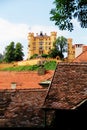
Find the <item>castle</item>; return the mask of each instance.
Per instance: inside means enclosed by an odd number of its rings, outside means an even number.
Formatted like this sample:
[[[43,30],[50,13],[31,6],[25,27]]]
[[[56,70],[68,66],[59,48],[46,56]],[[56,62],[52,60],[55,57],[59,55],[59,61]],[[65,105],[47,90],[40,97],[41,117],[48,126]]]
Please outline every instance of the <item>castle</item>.
[[[55,41],[57,37],[57,32],[53,31],[55,32],[50,32],[50,36],[49,36],[45,33],[44,35],[41,31],[39,35],[37,32],[35,37],[34,34],[35,33],[28,33],[28,58],[26,59],[31,59],[29,58],[35,54],[41,55],[44,54],[48,54],[51,49],[53,49],[53,44]],[[72,38],[68,38],[67,41],[68,47],[67,51],[68,49],[67,54],[67,61],[70,62],[71,62],[83,52],[87,50],[87,46],[82,44],[74,44],[73,46],[72,42]]]
[[[36,87],[36,83],[37,79],[43,79],[40,74],[36,79],[33,73],[37,74],[36,72],[32,73],[31,71],[19,73],[21,72],[0,72],[0,76],[1,82],[0,81],[1,87],[4,85],[3,89],[0,89],[0,127],[18,127],[39,128],[48,128],[69,129],[75,129],[82,128],[82,129],[86,128],[87,107],[87,63],[76,63],[71,62],[73,63],[58,63],[54,72],[50,83],[48,88],[45,87],[41,88]],[[87,47],[82,44],[78,44],[72,45],[72,39],[70,38],[71,39],[67,39],[68,43],[68,60],[72,62],[73,58],[77,57],[83,52],[87,52]],[[15,80],[17,83],[17,88],[11,87],[10,89],[10,83],[9,85],[6,79],[9,78],[9,83],[11,82],[13,84]],[[36,80],[32,82],[32,86],[31,88],[31,84],[27,83],[30,82],[30,78]],[[34,55],[33,54],[33,50],[32,49],[30,54]],[[45,45],[41,45],[42,49]],[[44,50],[41,52],[45,53]],[[7,86],[8,85],[8,88],[6,88]],[[38,51],[38,46],[37,49]],[[35,88],[34,86],[35,83]]]
[[[29,33],[28,36],[28,59],[35,54],[41,55],[44,54],[48,54],[48,53],[53,47],[53,43],[56,39],[57,35],[57,32],[51,32],[49,37],[46,33],[44,35],[41,31],[39,35],[37,32],[35,37],[34,34],[35,33]]]

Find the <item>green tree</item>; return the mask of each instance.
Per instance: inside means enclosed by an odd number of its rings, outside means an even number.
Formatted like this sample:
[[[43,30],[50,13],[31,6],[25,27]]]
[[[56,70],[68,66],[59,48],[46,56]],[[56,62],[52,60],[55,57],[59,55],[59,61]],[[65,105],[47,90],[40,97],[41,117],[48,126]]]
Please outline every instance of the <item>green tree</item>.
[[[34,55],[30,57],[30,59],[34,59],[38,57],[38,54],[34,54]]]
[[[64,53],[67,52],[67,39],[65,37],[61,36],[57,38],[54,43],[55,48],[58,50],[60,58],[64,58]]]
[[[18,42],[16,45],[15,50],[15,61],[19,61],[23,60],[24,53],[23,52],[23,45],[22,47],[21,43]]]
[[[49,54],[51,56],[54,58],[57,56],[59,56],[62,60],[64,57],[64,53],[67,52],[67,39],[65,37],[61,36],[62,37],[58,37],[55,41],[54,43],[54,47]]]
[[[3,56],[4,57],[0,52],[0,62],[4,61],[3,60]]]
[[[15,51],[15,46],[14,48],[15,43],[13,42],[11,42],[5,49],[4,55],[4,59],[6,62],[10,62],[14,61],[15,57],[15,53],[14,55]]]
[[[49,53],[49,57],[54,58],[55,58],[60,55],[58,50],[56,49],[58,48],[55,48],[51,49]]]
[[[5,62],[9,62],[10,64],[10,62],[23,60],[24,53],[23,52],[23,45],[22,47],[21,43],[17,43],[15,48],[15,44],[16,43],[12,42],[5,48],[4,56],[4,60]]]
[[[58,29],[72,31],[74,29],[72,19],[78,18],[77,19],[79,22],[81,27],[83,28],[87,28],[87,0],[54,0],[53,4],[55,4],[55,8],[51,9],[50,13],[51,15],[50,19],[51,21],[55,21],[55,25],[56,25],[60,28]]]

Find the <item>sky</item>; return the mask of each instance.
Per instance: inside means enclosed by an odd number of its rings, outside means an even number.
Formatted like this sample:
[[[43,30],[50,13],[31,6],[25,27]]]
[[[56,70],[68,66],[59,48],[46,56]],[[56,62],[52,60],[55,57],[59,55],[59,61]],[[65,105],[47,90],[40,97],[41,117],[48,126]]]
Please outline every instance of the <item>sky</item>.
[[[87,45],[87,29],[85,28],[86,29],[81,28],[78,21],[74,20],[73,19],[74,27],[74,31],[71,32],[67,31],[63,31],[59,30],[58,26],[55,25],[55,22],[51,21],[50,20],[50,10],[55,7],[54,6],[53,1],[55,0],[0,0],[0,53],[3,54],[5,50],[6,46],[8,46],[13,40],[15,43],[20,42],[23,46],[23,50],[25,57],[24,55],[24,60],[26,60],[28,55],[28,41],[27,37],[29,32],[33,32],[34,34],[39,33],[40,33],[41,30],[44,33],[42,34],[47,33],[47,35],[50,35],[50,32],[54,31],[57,32],[57,36],[63,36],[66,38],[72,38],[72,40],[73,44],[80,43],[78,44],[83,44]]]

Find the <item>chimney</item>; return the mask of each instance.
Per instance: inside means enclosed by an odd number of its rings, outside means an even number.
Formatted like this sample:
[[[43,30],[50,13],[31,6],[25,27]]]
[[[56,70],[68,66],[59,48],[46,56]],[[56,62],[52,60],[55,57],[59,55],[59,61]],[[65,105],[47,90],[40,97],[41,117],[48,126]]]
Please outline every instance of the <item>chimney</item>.
[[[11,89],[16,89],[16,82],[12,82],[11,85]]]

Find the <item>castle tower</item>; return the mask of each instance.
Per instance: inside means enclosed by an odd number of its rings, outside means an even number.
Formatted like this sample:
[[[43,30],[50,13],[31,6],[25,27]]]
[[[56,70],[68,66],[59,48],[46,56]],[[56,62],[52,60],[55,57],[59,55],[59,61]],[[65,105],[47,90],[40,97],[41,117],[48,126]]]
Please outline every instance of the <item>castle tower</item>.
[[[51,43],[51,48],[53,48],[53,44],[56,39],[57,35],[57,32],[51,32],[51,37],[50,35]]]
[[[72,45],[72,39],[70,38],[67,39],[68,45],[68,55],[67,53],[68,57],[68,62],[72,62],[72,61],[75,57],[75,46]]]
[[[33,45],[34,37],[34,33],[28,33],[28,60],[30,57],[31,56],[33,55]]]

